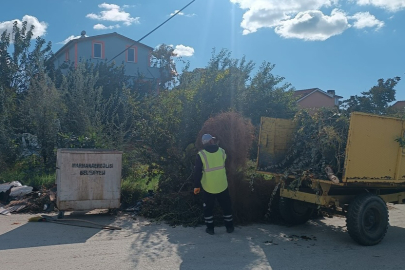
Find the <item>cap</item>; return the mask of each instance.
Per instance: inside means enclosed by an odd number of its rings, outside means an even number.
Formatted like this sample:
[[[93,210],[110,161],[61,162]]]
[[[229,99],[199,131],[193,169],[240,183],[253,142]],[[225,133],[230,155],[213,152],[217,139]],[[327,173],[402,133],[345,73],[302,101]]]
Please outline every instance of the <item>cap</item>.
[[[211,139],[215,139],[216,138],[209,134],[204,134],[202,137],[202,142],[203,144],[207,144]]]

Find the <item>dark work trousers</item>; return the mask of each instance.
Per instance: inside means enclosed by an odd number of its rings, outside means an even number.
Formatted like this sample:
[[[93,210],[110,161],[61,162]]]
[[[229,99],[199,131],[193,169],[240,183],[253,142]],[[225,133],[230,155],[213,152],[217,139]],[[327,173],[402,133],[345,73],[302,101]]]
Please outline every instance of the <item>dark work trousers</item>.
[[[223,214],[224,221],[227,228],[233,227],[232,206],[231,200],[228,189],[220,193],[216,194],[209,193],[205,191],[203,192],[204,210],[204,216],[205,222],[208,228],[214,228],[213,217],[213,209],[215,204],[215,200],[217,200],[222,210]]]

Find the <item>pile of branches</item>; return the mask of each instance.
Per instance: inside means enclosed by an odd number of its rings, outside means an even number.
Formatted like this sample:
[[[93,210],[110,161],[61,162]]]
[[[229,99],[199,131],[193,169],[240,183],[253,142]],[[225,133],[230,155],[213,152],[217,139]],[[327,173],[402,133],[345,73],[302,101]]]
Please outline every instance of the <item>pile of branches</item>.
[[[335,110],[330,110],[324,109],[312,114],[305,111],[301,111],[296,114],[293,120],[296,126],[296,129],[290,146],[284,158],[280,162],[267,166],[262,170],[282,174],[286,177],[293,176],[300,182],[304,179],[312,178],[328,180],[328,176],[325,171],[327,167],[330,167],[336,176],[340,179],[343,173],[344,166],[345,152],[347,141],[349,125],[349,118],[339,113]]]
[[[190,191],[178,192],[165,194],[161,192],[156,194],[152,199],[146,200],[143,201],[142,208],[140,214],[145,217],[150,218],[157,222],[164,222],[172,226],[180,225],[187,226],[195,226],[203,223],[203,213],[201,196],[195,196],[191,190]]]
[[[249,151],[252,145],[254,128],[250,121],[239,114],[235,112],[222,113],[210,118],[205,122],[196,138],[195,146],[185,150],[183,163],[190,162],[190,158],[193,157],[191,161],[193,164],[198,150],[203,149],[201,138],[203,134],[208,133],[216,137],[218,145],[225,150],[227,154],[226,167],[230,193],[232,200],[235,220],[244,223],[250,222],[256,218],[252,213],[252,209],[247,209],[246,206],[249,200],[257,201],[259,196],[249,193],[249,183],[245,178],[244,170],[246,170]],[[179,177],[167,170],[164,173],[165,181],[160,181],[159,186],[159,191],[151,201],[143,204],[141,214],[146,217],[159,221],[163,221],[172,225],[176,225],[180,224],[188,226],[194,226],[204,221],[203,220],[202,194],[194,195],[193,190],[194,186],[193,181],[193,175]],[[222,223],[222,213],[218,212],[218,223]],[[263,189],[258,188],[256,193]],[[216,216],[214,210],[214,222]],[[190,154],[191,150],[195,153]]]

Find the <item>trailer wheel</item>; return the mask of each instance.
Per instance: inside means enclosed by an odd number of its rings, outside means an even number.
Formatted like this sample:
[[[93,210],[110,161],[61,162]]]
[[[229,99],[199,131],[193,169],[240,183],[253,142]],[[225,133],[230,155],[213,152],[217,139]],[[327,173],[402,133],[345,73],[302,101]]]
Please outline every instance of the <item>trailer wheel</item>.
[[[366,193],[358,196],[350,203],[346,220],[348,232],[352,239],[362,245],[367,246],[375,245],[382,241],[387,231],[389,218],[386,203],[378,196],[370,193]]]
[[[295,225],[303,224],[307,222],[309,220],[313,213],[314,209],[308,206],[308,204],[304,202],[283,197],[281,197],[279,201],[279,208],[280,214],[284,221],[285,221],[290,224]]]

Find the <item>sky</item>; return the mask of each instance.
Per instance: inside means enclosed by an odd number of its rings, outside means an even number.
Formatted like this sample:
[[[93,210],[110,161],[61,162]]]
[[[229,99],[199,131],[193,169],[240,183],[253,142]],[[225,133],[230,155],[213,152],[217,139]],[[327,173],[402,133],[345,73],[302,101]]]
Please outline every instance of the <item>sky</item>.
[[[381,78],[386,79],[398,76],[404,78],[397,86],[397,100],[405,100],[405,0],[208,0],[195,0],[192,4],[156,31],[140,42],[153,47],[164,43],[174,47],[175,51],[182,60],[189,61],[191,69],[205,67],[210,59],[213,50],[227,49],[232,52],[232,57],[239,59],[244,56],[255,63],[257,68],[265,61],[274,64],[273,74],[281,76],[297,90],[312,88],[319,88],[323,90],[333,90],[345,99],[369,90]],[[192,0],[22,0],[16,1],[2,0],[0,11],[0,32],[10,29],[14,21],[27,21],[35,26],[34,37],[40,36],[53,43],[52,50],[56,53],[68,40],[79,37],[82,30],[89,36],[116,32],[137,41]]]

